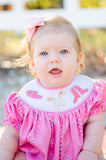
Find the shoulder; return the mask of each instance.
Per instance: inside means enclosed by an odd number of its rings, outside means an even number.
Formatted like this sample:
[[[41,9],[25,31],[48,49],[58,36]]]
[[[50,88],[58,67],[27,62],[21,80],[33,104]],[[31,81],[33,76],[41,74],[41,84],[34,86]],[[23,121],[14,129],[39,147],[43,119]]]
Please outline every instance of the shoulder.
[[[93,79],[88,77],[84,75],[76,75],[74,79],[74,84],[76,84],[80,86],[81,87],[90,89],[89,90],[89,91],[93,89],[95,83]]]
[[[91,82],[95,81],[91,78],[85,75],[83,75],[79,74],[81,75],[76,75],[75,78],[79,80],[88,81],[93,81]]]
[[[94,101],[99,100],[101,101],[102,99],[104,103],[105,100],[106,102],[106,97],[105,99],[106,93],[106,81],[99,79],[93,79],[83,75],[77,75],[75,78],[74,82],[74,86],[78,85],[82,89],[86,88],[88,91],[87,90],[87,95],[85,94],[87,96],[92,96],[92,98]]]
[[[26,103],[32,107],[33,106],[35,106],[36,100],[41,99],[42,98],[41,94],[38,93],[42,91],[42,90],[39,84],[37,79],[35,79],[27,83],[22,87],[18,93],[19,97]]]
[[[89,85],[97,87],[95,88],[101,87],[106,90],[106,81],[101,79],[94,79],[84,75],[76,75],[75,77],[75,81],[80,84],[84,84],[83,85],[85,84],[86,86]]]
[[[32,80],[27,83],[22,87],[18,93],[20,97],[24,100],[26,100],[28,97],[27,98],[28,94],[31,94],[29,93],[33,94],[31,92],[34,92],[40,89],[38,88],[40,87],[37,82],[37,79],[33,79],[35,80]]]
[[[101,107],[104,113],[106,110],[106,81],[99,79],[93,79],[86,76],[81,75],[77,75],[75,78],[74,83],[74,91],[72,90],[75,96],[75,94],[76,88],[77,90],[77,96],[80,92],[80,96],[79,95],[78,98],[76,99],[80,100],[81,99],[81,102],[83,101],[83,105],[84,103],[86,107],[86,111],[88,109],[89,112],[87,112],[91,115],[97,114],[101,111]],[[83,99],[79,98],[79,97],[83,97],[81,98]],[[79,87],[80,85],[80,89]],[[77,88],[76,87],[77,85]]]
[[[82,86],[91,87],[89,89],[93,90],[91,89],[93,89],[97,92],[101,93],[101,95],[104,95],[104,92],[106,95],[106,81],[101,79],[93,79],[84,75],[77,75],[75,78],[75,82],[80,84]]]

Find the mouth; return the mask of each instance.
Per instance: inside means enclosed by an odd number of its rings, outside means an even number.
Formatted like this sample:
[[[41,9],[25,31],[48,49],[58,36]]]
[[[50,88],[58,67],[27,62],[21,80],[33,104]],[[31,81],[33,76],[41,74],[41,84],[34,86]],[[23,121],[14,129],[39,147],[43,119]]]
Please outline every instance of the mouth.
[[[50,74],[56,76],[60,76],[60,75],[62,72],[63,71],[57,68],[54,68],[50,70],[49,73]]]

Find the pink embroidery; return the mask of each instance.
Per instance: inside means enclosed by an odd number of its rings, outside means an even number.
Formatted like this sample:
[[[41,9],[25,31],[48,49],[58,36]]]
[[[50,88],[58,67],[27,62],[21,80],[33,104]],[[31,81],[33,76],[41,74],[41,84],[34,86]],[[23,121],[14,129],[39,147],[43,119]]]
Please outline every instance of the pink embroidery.
[[[88,89],[83,89],[81,88],[77,85],[76,85],[72,87],[71,90],[72,94],[74,95],[74,99],[73,103],[76,103],[79,97],[81,97],[81,95],[82,95],[87,92],[88,92]]]
[[[29,97],[38,99],[42,98],[41,94],[40,96],[37,91],[29,90],[28,89],[27,94]]]
[[[74,100],[73,103],[76,103],[79,97],[80,97],[79,93],[74,89],[76,88],[71,88],[71,91],[74,96]]]
[[[76,85],[76,86],[73,87],[77,89],[75,90],[78,90],[82,95],[87,92],[88,92],[88,89],[83,89]]]

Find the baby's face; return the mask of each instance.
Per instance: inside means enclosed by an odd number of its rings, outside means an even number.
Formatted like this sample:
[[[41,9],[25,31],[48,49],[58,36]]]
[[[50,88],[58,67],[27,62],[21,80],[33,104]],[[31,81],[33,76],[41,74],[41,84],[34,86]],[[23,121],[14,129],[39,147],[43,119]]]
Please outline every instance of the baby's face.
[[[74,43],[73,40],[69,34],[65,32],[61,33],[55,32],[49,32],[47,33],[43,33],[33,44],[35,48],[34,47],[33,60],[34,68],[38,78],[39,78],[41,84],[47,87],[51,87],[55,88],[56,87],[60,87],[66,85],[72,80],[75,73],[76,69],[79,64],[78,55],[75,50],[73,46]]]

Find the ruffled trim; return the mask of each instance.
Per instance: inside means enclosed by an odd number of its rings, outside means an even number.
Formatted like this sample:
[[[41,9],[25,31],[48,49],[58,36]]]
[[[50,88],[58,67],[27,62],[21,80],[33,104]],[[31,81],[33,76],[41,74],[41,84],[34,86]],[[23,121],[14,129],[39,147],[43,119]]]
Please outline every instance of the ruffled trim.
[[[12,126],[12,127],[18,131],[20,131],[21,127],[22,126],[17,123],[13,122],[10,120],[5,118],[5,119],[2,120],[2,121],[4,124]]]

